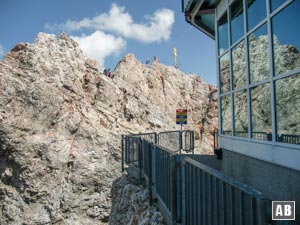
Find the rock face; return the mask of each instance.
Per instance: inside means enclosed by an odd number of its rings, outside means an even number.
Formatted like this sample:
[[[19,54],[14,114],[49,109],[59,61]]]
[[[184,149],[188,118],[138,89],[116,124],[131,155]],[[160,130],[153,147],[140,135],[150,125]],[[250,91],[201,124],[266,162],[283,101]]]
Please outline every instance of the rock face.
[[[188,128],[196,130],[196,145],[198,151],[209,152],[212,148],[212,132],[217,126],[217,103],[216,88],[205,84],[199,76],[187,75],[176,69],[155,62],[149,67],[141,63],[131,54],[122,59],[114,70],[114,79],[106,77],[99,71],[97,62],[86,57],[75,42],[64,34],[58,36],[40,33],[33,44],[21,43],[11,50],[0,63],[0,224],[104,224],[108,222],[111,206],[111,187],[114,180],[120,176],[121,156],[120,144],[121,134],[175,129],[179,129],[175,124],[175,109],[181,107],[187,107],[189,111]]]
[[[128,54],[119,62],[114,71],[115,77],[113,81],[123,93],[123,98],[117,106],[117,110],[123,111],[125,118],[132,129],[141,132],[175,130],[181,129],[175,122],[176,108],[188,108],[188,125],[184,129],[191,129],[195,131],[196,147],[198,152],[211,152],[213,143],[213,130],[217,128],[217,96],[216,87],[206,84],[201,77],[193,75],[187,75],[175,68],[154,62],[149,68],[137,60],[132,54]],[[121,95],[118,93],[113,93],[109,92],[103,100],[115,101]]]
[[[134,224],[145,225],[149,224],[154,225],[161,225],[165,224],[165,223],[161,214],[156,207],[150,207],[148,203],[148,196],[149,194],[147,188],[138,186],[137,182],[131,178],[127,176],[122,176],[113,183],[112,190],[112,194],[114,197],[112,203],[112,212],[109,221],[109,225],[130,224]]]

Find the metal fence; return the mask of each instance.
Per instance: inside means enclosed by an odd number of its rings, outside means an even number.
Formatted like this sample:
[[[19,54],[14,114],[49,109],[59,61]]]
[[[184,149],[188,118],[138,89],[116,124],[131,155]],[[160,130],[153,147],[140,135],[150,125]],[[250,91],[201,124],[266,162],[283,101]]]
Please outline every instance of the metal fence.
[[[139,169],[139,175],[140,181],[145,180],[149,193],[149,202],[151,205],[155,199],[168,225],[178,224],[187,225],[256,225],[268,224],[265,221],[265,211],[263,197],[261,193],[244,184],[238,182],[222,173],[188,157],[188,155],[182,157],[174,151],[149,141],[136,135],[122,136],[122,152],[125,154],[122,159],[129,163],[129,167],[134,167]]]
[[[167,131],[165,132],[160,132],[158,135],[158,144],[163,147],[170,149],[173,151],[180,151],[182,148],[182,135],[181,131]]]
[[[184,224],[194,224],[217,225],[223,224],[234,225],[254,225],[265,224],[263,198],[263,194],[246,185],[242,184],[218,171],[204,165],[190,158],[184,158],[184,175],[185,180],[183,184],[185,187],[185,197],[186,219]]]
[[[125,150],[124,155],[125,156],[124,160],[126,164],[133,164],[137,165],[139,158],[140,138],[136,136],[127,135],[122,138],[122,143],[124,147],[125,145],[124,150]]]
[[[194,154],[194,132],[190,130],[184,130],[186,131],[182,131],[182,145],[181,149],[186,152],[193,152]]]
[[[179,151],[192,152],[194,153],[194,131],[189,130],[186,130],[182,131],[167,131],[158,133],[157,143],[161,146],[166,148],[175,152]]]
[[[155,181],[154,185],[157,199],[161,204],[166,217],[169,219],[167,220],[177,222],[180,218],[180,210],[178,210],[180,192],[179,187],[180,189],[179,179],[180,181],[180,172],[179,155],[174,153],[174,152],[164,148],[160,146],[153,146],[155,158],[154,168],[155,172]]]
[[[137,136],[150,142],[157,143],[157,134],[156,132],[150,132],[152,133],[147,133],[135,134],[132,135]]]
[[[149,177],[149,172],[150,168],[149,159],[150,158],[149,155],[151,152],[151,143],[144,139],[142,139],[141,142],[141,151],[140,168],[142,172],[143,172],[145,176]]]
[[[215,129],[213,133],[214,141],[214,149],[216,149],[220,148],[219,137],[219,133],[217,128],[216,131]]]
[[[279,136],[278,137],[278,141],[291,144],[300,144],[300,135],[299,135],[283,134]]]
[[[257,131],[253,131],[252,134],[252,138],[262,140],[272,140],[272,133],[263,132]],[[248,137],[248,131],[235,131],[235,136],[242,137]],[[232,131],[228,130],[224,130],[223,129],[222,134],[231,136],[232,135]]]
[[[291,144],[300,144],[300,135],[290,134],[282,134],[277,136],[277,141]],[[263,132],[257,131],[253,131],[252,134],[252,138],[262,140],[267,140],[271,141],[272,139],[272,133]],[[235,131],[235,136],[244,137],[248,137],[248,131]],[[223,133],[221,134],[228,135],[232,136],[232,132],[227,130],[225,130],[221,132]]]
[[[252,137],[256,139],[263,140],[272,140],[272,135],[271,133],[263,132],[256,131],[255,133],[253,130],[252,135]]]

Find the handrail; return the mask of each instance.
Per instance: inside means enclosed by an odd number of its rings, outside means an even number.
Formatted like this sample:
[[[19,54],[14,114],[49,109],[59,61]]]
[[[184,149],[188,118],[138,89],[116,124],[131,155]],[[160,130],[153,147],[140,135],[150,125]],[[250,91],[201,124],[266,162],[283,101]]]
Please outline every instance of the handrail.
[[[150,206],[156,198],[158,206],[168,225],[177,224],[189,225],[192,224],[199,224],[200,219],[206,225],[216,224],[212,221],[225,221],[226,216],[231,217],[231,224],[238,224],[232,221],[238,220],[251,219],[251,225],[256,224],[256,221],[265,221],[266,217],[265,200],[263,194],[259,191],[230,177],[223,173],[191,158],[187,157],[180,157],[179,150],[174,151],[166,147],[153,142],[144,137],[148,134],[155,134],[153,133],[139,134],[122,135],[122,154],[127,153],[130,155],[134,154],[134,159],[138,158],[138,163],[131,163],[127,164],[130,168],[134,167],[132,174],[139,177],[140,182],[144,181],[149,191],[149,200]],[[196,205],[200,205],[203,210],[199,216],[196,212]],[[239,193],[240,203],[234,204],[237,200],[235,195]],[[217,213],[217,219],[213,219],[214,209],[218,210]],[[226,203],[229,207],[233,211],[229,213],[228,209],[224,209]],[[251,213],[245,212],[250,204],[251,206]],[[221,209],[216,206],[218,202],[222,202]],[[122,159],[126,161],[126,155],[122,155]],[[205,198],[204,202],[199,201],[201,198]],[[210,208],[204,209],[207,203]],[[129,139],[134,141],[126,143]],[[127,146],[128,143],[135,145]],[[212,208],[213,205],[218,208]],[[208,223],[204,222],[209,219]]]
[[[220,179],[234,187],[241,190],[246,193],[250,195],[254,196],[261,199],[263,198],[263,194],[257,190],[232,178],[218,171],[199,162],[187,157],[186,156],[184,160],[210,174]]]
[[[167,152],[173,155],[176,155],[178,151],[179,153],[180,151],[181,150],[176,150],[174,151],[167,148],[158,144],[155,144],[153,145],[161,149],[162,150]]]

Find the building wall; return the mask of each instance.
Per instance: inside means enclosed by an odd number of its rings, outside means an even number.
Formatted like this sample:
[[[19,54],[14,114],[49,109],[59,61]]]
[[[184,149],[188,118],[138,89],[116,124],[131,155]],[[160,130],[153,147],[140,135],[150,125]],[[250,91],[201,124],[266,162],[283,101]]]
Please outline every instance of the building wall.
[[[300,25],[295,21],[300,21],[300,0],[294,0],[262,0],[258,1],[234,0],[222,0],[216,10],[216,22],[217,62],[219,74],[218,79],[220,145],[223,149],[222,172],[262,192],[268,200],[286,200],[296,201],[296,221],[300,222],[300,109]],[[273,223],[276,224],[296,224],[296,222],[286,221]]]
[[[300,152],[300,88],[300,26],[296,21],[300,21],[300,0],[294,0],[281,1],[275,0],[248,1],[243,0],[228,1],[222,0],[216,11],[216,27],[219,80],[218,86],[221,146],[227,149],[244,154],[245,150],[231,140],[244,141],[245,149],[252,148],[252,142],[256,144],[261,151],[256,155],[257,151],[249,151],[247,155],[291,168],[300,169],[300,157],[294,157],[295,151]],[[284,161],[287,156],[291,156],[292,160]],[[275,149],[270,155],[270,149]],[[262,155],[267,156],[266,160]]]
[[[220,145],[223,149],[222,172],[241,182],[249,185],[262,192],[268,200],[286,200],[296,201],[296,220],[299,225],[300,217],[300,105],[300,28],[299,24],[300,18],[300,0],[221,0],[216,9],[215,14],[216,19],[215,28],[217,46],[218,88]],[[273,224],[297,224],[293,221],[280,221]]]
[[[221,167],[222,172],[241,182],[251,186],[258,190],[262,192],[267,199],[272,200],[292,201],[296,201],[296,220],[295,222],[290,221],[280,222],[274,224],[295,224],[300,221],[300,172],[295,170],[290,169],[270,163],[249,157],[230,151],[223,149],[223,157]],[[267,206],[271,208],[271,205]]]

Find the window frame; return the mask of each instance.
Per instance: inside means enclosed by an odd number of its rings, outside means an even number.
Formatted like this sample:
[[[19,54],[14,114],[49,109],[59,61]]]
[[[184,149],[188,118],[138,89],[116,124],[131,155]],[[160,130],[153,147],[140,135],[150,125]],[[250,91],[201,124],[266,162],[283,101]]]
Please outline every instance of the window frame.
[[[277,80],[286,78],[300,73],[300,69],[289,71],[274,77],[273,47],[272,32],[272,23],[271,25],[272,18],[291,4],[294,0],[288,0],[271,13],[271,0],[266,0],[266,17],[262,20],[250,30],[248,32],[248,20],[246,0],[243,0],[244,24],[244,35],[234,43],[231,43],[231,30],[230,7],[234,1],[229,1],[226,8],[215,22],[216,28],[218,25],[218,20],[227,12],[228,26],[228,32],[229,48],[221,54],[219,54],[218,37],[218,33],[216,36],[217,68],[218,74],[217,79],[218,85],[219,123],[219,135],[221,137],[239,140],[247,140],[253,142],[295,149],[300,149],[300,145],[281,142],[277,142],[277,126],[276,107],[275,84]],[[251,89],[270,82],[270,89],[271,97],[270,101],[271,107],[271,115],[272,141],[255,139],[252,136],[252,108]],[[267,32],[269,44],[269,59],[270,73],[268,78],[254,83],[250,83],[249,52],[249,47],[248,36],[265,24],[267,25]],[[235,118],[234,105],[235,103],[234,98],[234,94],[243,91],[247,91],[248,117],[248,137],[243,137],[235,136],[235,123],[234,125]],[[246,42],[245,43],[246,76],[246,86],[241,88],[234,89],[233,84],[232,49],[242,41]],[[222,122],[221,115],[222,117],[221,98],[227,95],[231,95],[231,110],[232,134],[228,135],[222,134]],[[230,61],[229,59],[230,69],[230,92],[222,93],[220,88],[220,73],[219,62],[221,57],[228,53],[229,53]]]

